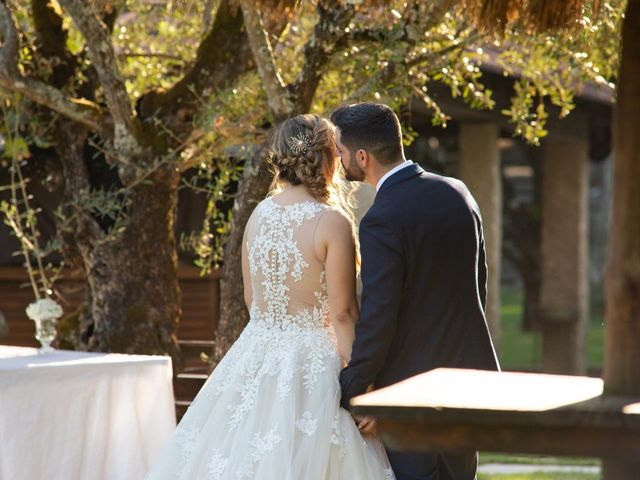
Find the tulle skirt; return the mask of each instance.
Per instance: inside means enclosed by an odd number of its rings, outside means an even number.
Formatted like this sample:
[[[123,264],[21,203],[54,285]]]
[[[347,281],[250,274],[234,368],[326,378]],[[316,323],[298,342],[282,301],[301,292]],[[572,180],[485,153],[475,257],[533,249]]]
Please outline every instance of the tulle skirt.
[[[252,319],[241,335],[211,375],[188,410],[148,475],[147,480],[170,479],[194,480],[198,479],[333,480],[369,480],[394,478],[381,444],[377,439],[361,435],[350,414],[339,405],[340,389],[338,377],[341,366],[333,331],[330,327],[309,328],[293,324],[283,328],[263,319]]]

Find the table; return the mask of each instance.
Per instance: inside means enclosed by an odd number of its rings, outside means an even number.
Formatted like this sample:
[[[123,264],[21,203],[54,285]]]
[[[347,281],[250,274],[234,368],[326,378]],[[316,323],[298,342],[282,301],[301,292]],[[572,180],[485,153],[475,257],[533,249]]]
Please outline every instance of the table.
[[[35,348],[0,346],[0,480],[38,480],[42,479],[95,480],[141,480],[175,428],[175,413],[173,397],[171,359],[167,357],[58,351],[40,356]]]
[[[591,456],[624,461],[640,458],[640,398],[603,396],[603,383],[601,379],[573,376],[496,372],[442,368],[419,375],[385,388],[354,398],[352,402],[354,414],[376,416],[382,439],[389,448],[401,450],[446,451],[478,450],[494,452],[581,456]]]

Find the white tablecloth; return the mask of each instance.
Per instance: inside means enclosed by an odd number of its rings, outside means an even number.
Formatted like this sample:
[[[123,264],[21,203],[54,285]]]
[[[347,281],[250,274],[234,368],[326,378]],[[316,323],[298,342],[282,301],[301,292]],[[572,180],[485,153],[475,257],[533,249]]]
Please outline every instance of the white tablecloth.
[[[36,349],[17,347],[0,346],[0,480],[140,480],[160,452],[163,445],[175,428],[175,417],[171,361],[168,357],[58,351],[47,355],[38,355]]]

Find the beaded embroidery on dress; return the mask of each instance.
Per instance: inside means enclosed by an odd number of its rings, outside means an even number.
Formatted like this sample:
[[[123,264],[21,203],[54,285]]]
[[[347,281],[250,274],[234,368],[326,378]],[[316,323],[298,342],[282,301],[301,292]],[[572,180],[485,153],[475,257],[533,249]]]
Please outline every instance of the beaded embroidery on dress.
[[[362,437],[349,413],[339,406],[340,396],[339,373],[342,366],[328,308],[324,266],[314,255],[313,244],[316,225],[328,206],[312,201],[281,206],[269,197],[259,204],[247,228],[247,247],[253,297],[249,323],[203,386],[148,475],[146,479],[219,480],[262,479],[267,480],[357,480],[394,479],[382,446],[376,439]]]

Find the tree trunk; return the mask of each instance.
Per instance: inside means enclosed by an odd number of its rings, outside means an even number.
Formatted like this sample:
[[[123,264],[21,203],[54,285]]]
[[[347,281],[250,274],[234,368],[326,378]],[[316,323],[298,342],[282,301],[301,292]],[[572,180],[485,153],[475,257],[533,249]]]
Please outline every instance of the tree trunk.
[[[613,137],[614,155],[614,179],[612,217],[609,244],[609,255],[605,281],[605,340],[604,389],[606,394],[640,396],[640,284],[640,189],[637,184],[640,180],[640,136],[638,136],[637,121],[640,116],[640,84],[637,80],[640,75],[640,0],[629,0],[623,26],[621,63],[618,81],[618,97],[614,109]],[[618,480],[636,478],[640,465],[637,459],[619,459],[610,458],[603,461],[603,479],[608,480]]]
[[[75,348],[96,351],[144,354],[170,354],[174,361],[174,371],[180,371],[179,351],[175,336],[180,314],[180,294],[177,275],[177,256],[174,230],[179,174],[168,166],[151,174],[151,184],[141,183],[132,188],[127,209],[127,222],[123,231],[110,238],[82,203],[83,195],[89,195],[90,184],[84,157],[86,135],[78,133],[78,125],[70,122],[61,126],[58,131],[61,140],[57,147],[63,166],[66,185],[62,206],[63,217],[72,220],[68,228],[61,231],[65,247],[65,257],[78,261],[87,279],[87,305],[77,313],[78,317],[72,326],[82,332],[64,332],[66,341],[76,341]]]
[[[640,187],[640,140],[637,123],[640,116],[640,21],[640,0],[629,0],[623,27],[623,46],[618,84],[618,98],[615,106],[613,131],[614,145],[614,178],[613,201],[608,264],[606,273],[605,358],[604,373],[605,391],[610,394],[640,396]]]
[[[61,162],[64,181],[64,191],[60,207],[63,217],[69,225],[57,218],[56,226],[62,241],[62,253],[66,268],[74,272],[81,271],[86,280],[86,272],[83,254],[91,244],[94,238],[100,234],[98,224],[82,209],[79,195],[90,190],[88,171],[84,159],[84,153],[87,136],[87,131],[77,124],[67,121],[58,121],[57,135],[60,140],[55,147]],[[86,333],[91,329],[92,321],[87,306],[91,304],[91,291],[87,286],[84,290],[84,302],[76,311],[64,316],[57,326],[57,333],[54,345],[57,348],[79,350],[86,350]]]
[[[216,334],[212,368],[214,368],[240,334],[248,322],[249,316],[244,300],[241,258],[244,229],[254,208],[267,195],[272,178],[265,160],[265,147],[258,150],[247,160],[243,177],[240,182],[234,202],[231,232],[226,244],[224,254],[224,268],[221,283],[221,300],[219,320]]]
[[[180,313],[180,293],[177,274],[177,256],[174,229],[177,201],[178,174],[169,168],[153,175],[151,185],[141,184],[133,188],[127,214],[127,227],[117,240],[97,244],[85,257],[88,284],[92,294],[91,317],[93,321],[93,331],[89,340],[89,349],[98,351],[145,354],[170,354],[174,361],[174,370],[178,372],[180,365],[176,334]]]

